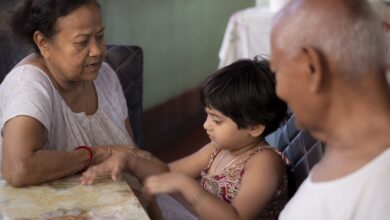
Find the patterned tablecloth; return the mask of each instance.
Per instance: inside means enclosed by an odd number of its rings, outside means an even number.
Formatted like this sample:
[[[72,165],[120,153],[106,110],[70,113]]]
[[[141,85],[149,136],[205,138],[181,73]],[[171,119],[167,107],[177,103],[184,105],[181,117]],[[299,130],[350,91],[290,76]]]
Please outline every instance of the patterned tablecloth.
[[[36,186],[21,188],[15,188],[7,184],[4,180],[0,179],[0,219],[16,219],[20,220],[41,219],[100,219],[98,220],[132,219],[136,220],[149,219],[145,211],[131,189],[125,181],[114,182],[108,178],[102,178],[96,184],[88,186],[80,185],[80,181],[78,176],[73,176],[68,178]]]

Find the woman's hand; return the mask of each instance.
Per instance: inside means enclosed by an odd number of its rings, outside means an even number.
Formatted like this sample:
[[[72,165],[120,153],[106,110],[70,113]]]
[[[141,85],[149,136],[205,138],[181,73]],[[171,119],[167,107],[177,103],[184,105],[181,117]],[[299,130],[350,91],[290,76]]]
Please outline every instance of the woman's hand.
[[[109,158],[114,155],[121,154],[126,153],[124,154],[130,153],[137,150],[138,148],[134,146],[130,145],[126,145],[124,146],[96,146],[92,147],[93,152],[94,156],[92,163],[92,165],[95,165],[101,163]]]
[[[112,180],[116,181],[122,177],[121,172],[128,169],[128,162],[132,159],[131,157],[132,153],[128,152],[122,152],[118,151],[110,157],[110,158],[99,164],[91,167],[86,170],[82,175],[80,178],[81,182],[81,184],[88,185],[93,184],[96,179],[103,176],[110,175],[111,175]]]

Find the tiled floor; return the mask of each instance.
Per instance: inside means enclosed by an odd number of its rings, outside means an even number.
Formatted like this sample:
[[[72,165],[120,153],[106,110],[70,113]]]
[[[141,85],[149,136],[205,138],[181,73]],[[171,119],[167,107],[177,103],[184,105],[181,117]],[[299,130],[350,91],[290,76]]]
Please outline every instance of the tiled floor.
[[[190,154],[196,151],[209,142],[208,136],[207,135],[203,128],[203,120],[197,120],[179,131],[175,135],[171,135],[175,137],[162,142],[157,146],[155,146],[151,152],[160,159],[166,162],[169,162],[181,158]]]

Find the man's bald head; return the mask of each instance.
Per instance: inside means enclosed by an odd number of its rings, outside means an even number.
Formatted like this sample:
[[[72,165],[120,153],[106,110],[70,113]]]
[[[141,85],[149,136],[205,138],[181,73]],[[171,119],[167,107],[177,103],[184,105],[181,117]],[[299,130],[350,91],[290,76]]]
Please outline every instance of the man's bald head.
[[[355,79],[365,74],[376,72],[384,72],[386,64],[386,51],[384,41],[383,27],[380,21],[374,13],[368,3],[364,0],[293,0],[281,11],[279,12],[274,21],[272,36],[273,45],[279,49],[283,50],[289,57],[293,57],[307,47],[312,47],[318,50],[328,64],[332,64],[338,71],[343,73],[346,79]]]

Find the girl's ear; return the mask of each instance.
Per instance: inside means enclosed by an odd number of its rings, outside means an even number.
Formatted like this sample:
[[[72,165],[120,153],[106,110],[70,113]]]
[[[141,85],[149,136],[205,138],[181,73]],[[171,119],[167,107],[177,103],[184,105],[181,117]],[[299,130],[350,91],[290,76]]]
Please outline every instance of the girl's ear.
[[[256,138],[260,136],[263,132],[265,130],[265,126],[260,124],[256,125],[254,125],[250,127],[248,133],[249,131],[249,135],[251,135],[251,136]]]

